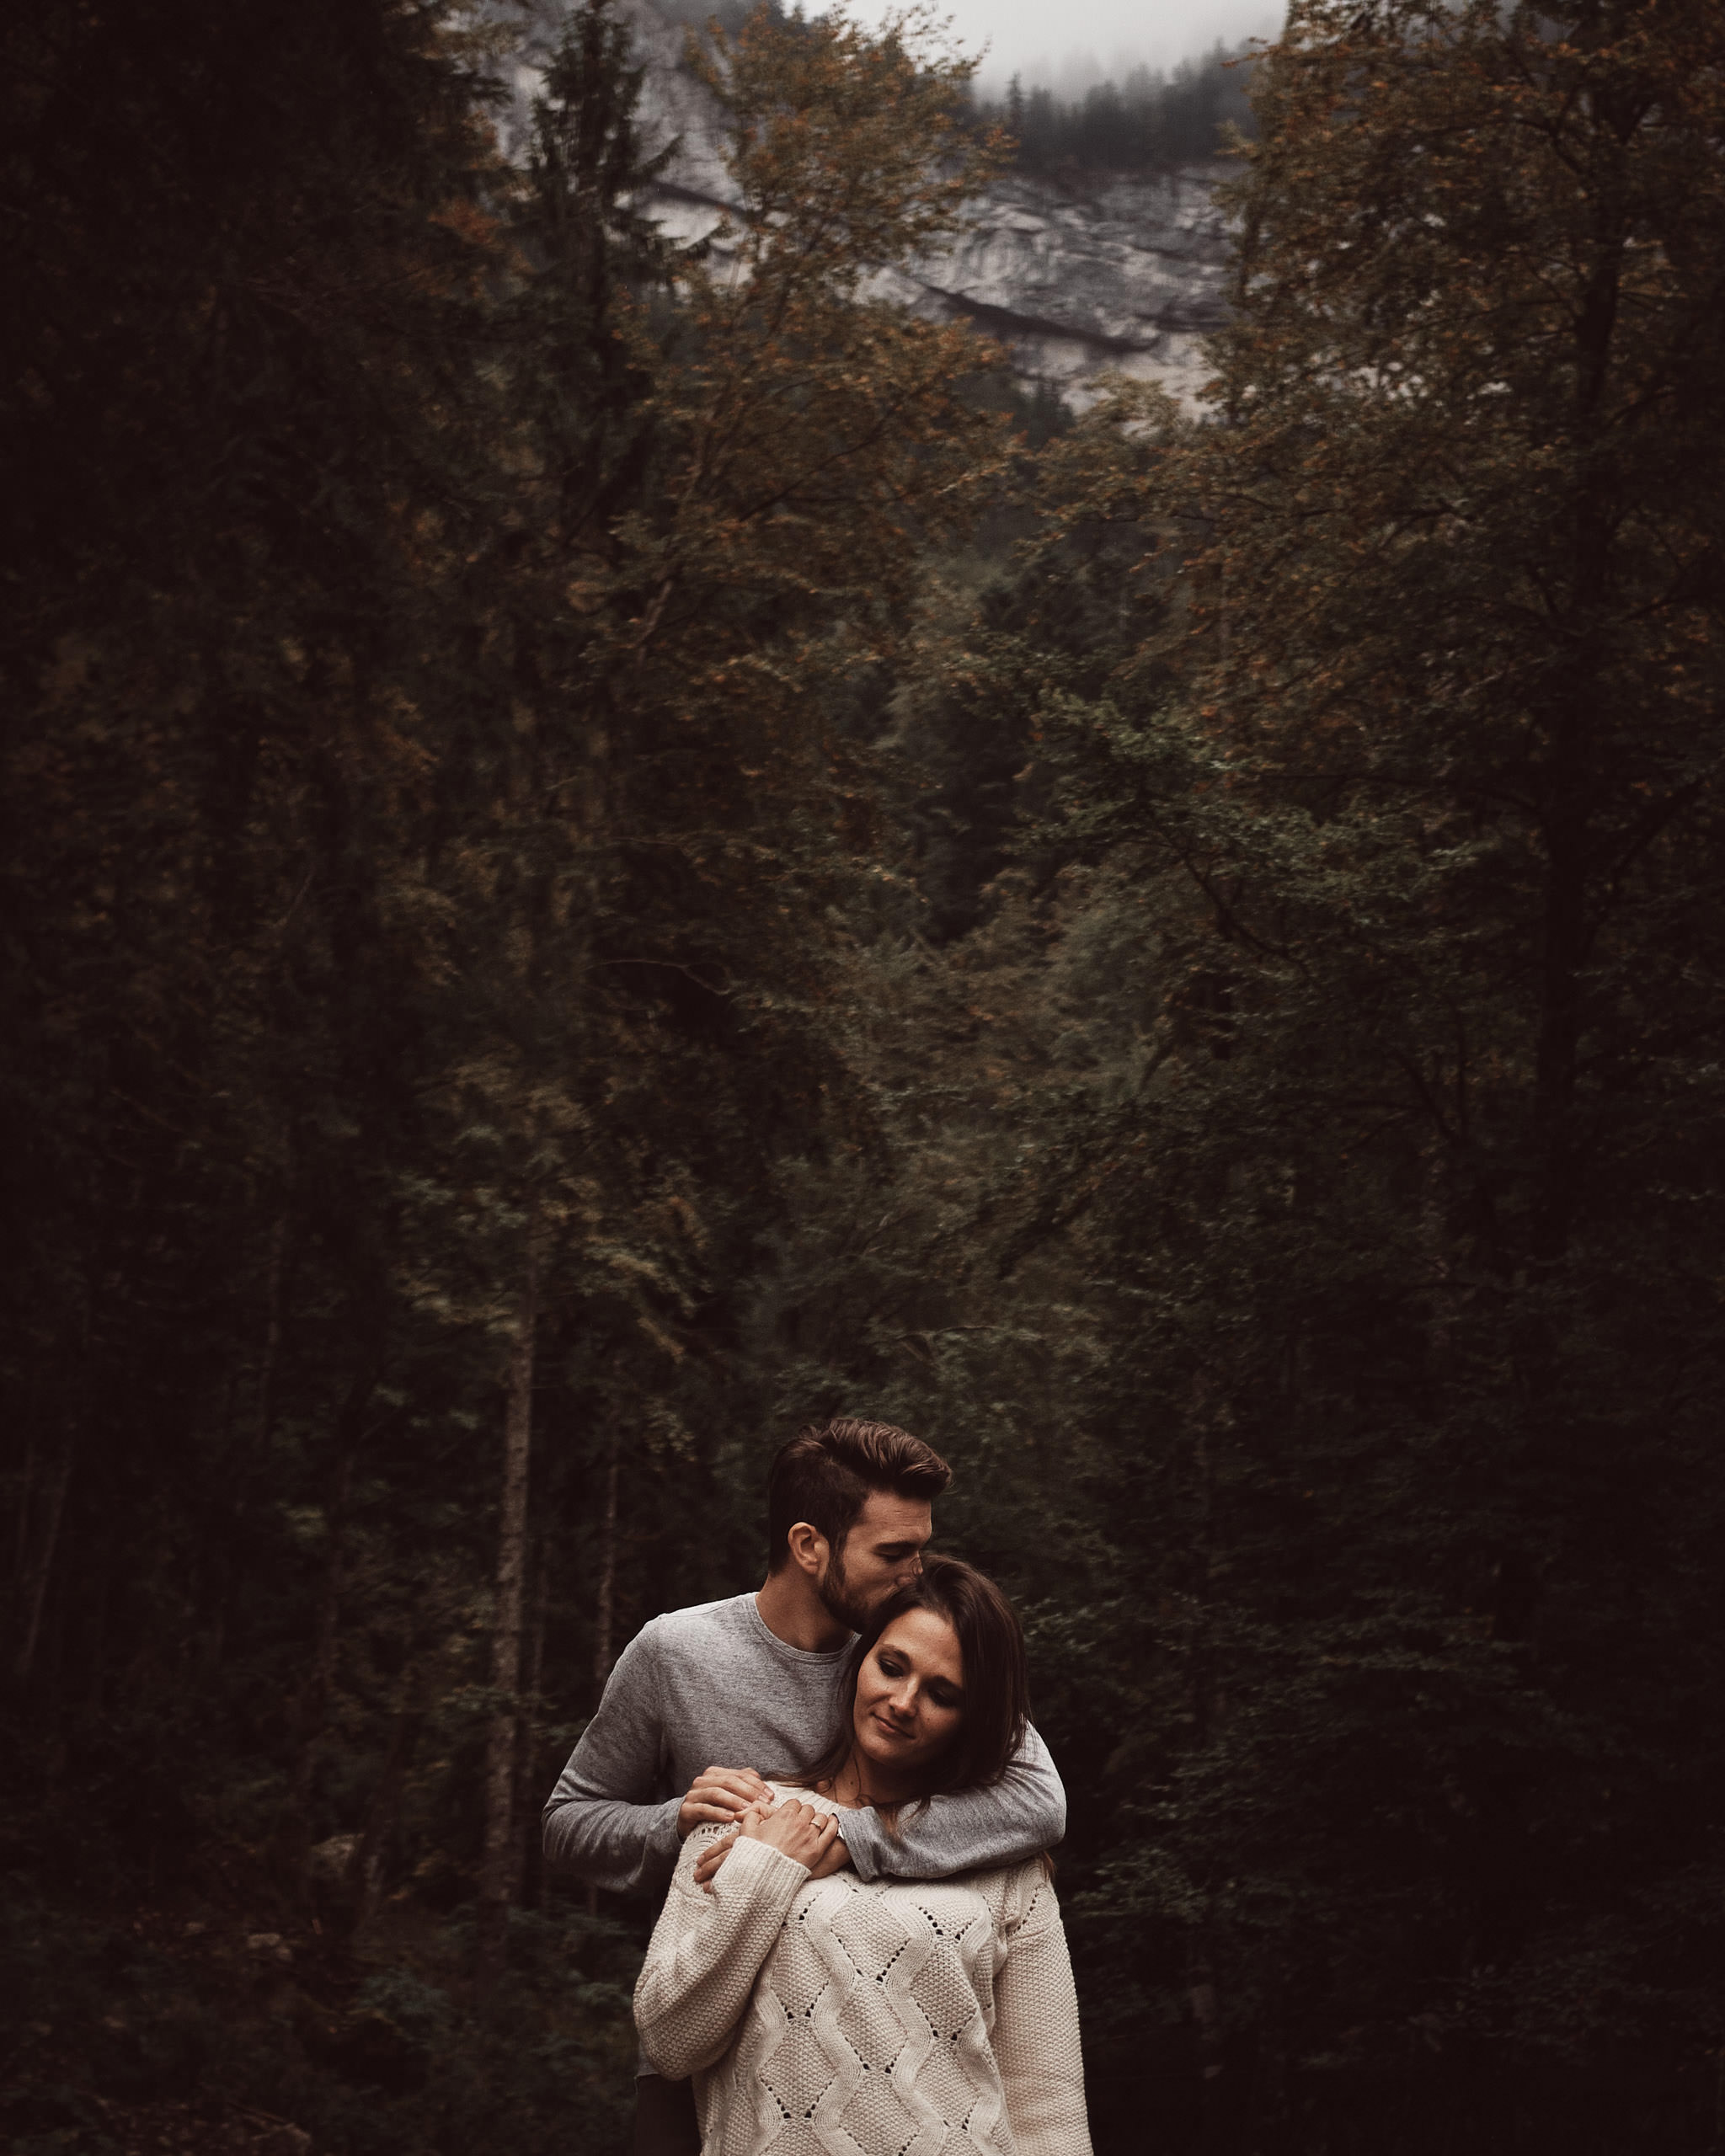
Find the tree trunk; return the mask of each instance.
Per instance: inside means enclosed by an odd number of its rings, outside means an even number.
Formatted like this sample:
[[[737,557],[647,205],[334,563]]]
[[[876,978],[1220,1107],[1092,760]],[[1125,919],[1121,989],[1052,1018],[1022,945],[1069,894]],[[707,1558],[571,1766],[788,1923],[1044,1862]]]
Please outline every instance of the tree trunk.
[[[29,1412],[25,1418],[27,1434],[22,1487],[14,1525],[14,1552],[13,1566],[13,1595],[21,1605],[24,1594],[29,1556],[29,1524],[34,1496],[37,1447],[37,1422],[34,1387]]]
[[[312,1785],[323,1742],[328,1698],[333,1689],[338,1657],[341,1603],[344,1585],[345,1528],[354,1465],[364,1413],[376,1383],[376,1369],[368,1369],[355,1375],[338,1416],[335,1433],[336,1451],[327,1514],[327,1544],[312,1664],[294,1710],[298,1750],[290,1790],[290,1860],[293,1876],[301,1876],[308,1836]]]
[[[1191,1411],[1194,1431],[1193,1460],[1196,1517],[1192,1542],[1194,1629],[1191,1643],[1188,1695],[1194,1739],[1201,1751],[1215,1745],[1226,1710],[1210,1620],[1216,1580],[1215,1441],[1227,1416],[1226,1404],[1215,1401],[1210,1379],[1202,1369],[1194,1374]],[[1223,2020],[1207,1920],[1200,1920],[1188,1935],[1188,1992],[1200,2076],[1200,2146],[1204,2156],[1222,2156],[1229,2145],[1228,2107],[1231,2094],[1226,2086]]]
[[[1191,1966],[1188,1980],[1188,1996],[1192,2009],[1202,2079],[1208,2084],[1220,2079],[1223,2072],[1223,2050],[1221,2021],[1218,1994],[1209,1961],[1198,1957]]]
[[[478,1915],[476,1978],[482,1991],[497,1980],[506,1962],[508,1912],[518,1894],[519,1843],[515,1825],[521,1724],[519,1700],[538,1279],[537,1207],[529,1214],[524,1280],[509,1367],[505,1422],[505,1454],[496,1574],[491,1682],[499,1705],[491,1723],[487,1753],[485,1828]]]
[[[265,1324],[256,1396],[255,1438],[259,1454],[269,1442],[273,1428],[275,1384],[280,1356],[283,1275],[287,1231],[287,1217],[285,1209],[275,1224],[270,1235],[265,1275]]]
[[[611,1666],[614,1629],[620,1453],[620,1440],[612,1438],[606,1473],[605,1507],[602,1521],[593,1668],[593,1699],[595,1710]]]
[[[524,1700],[515,1804],[518,1844],[515,1871],[523,1908],[537,1908],[541,1901],[540,1838],[534,1830],[542,1793],[536,1780],[542,1734],[541,1721],[542,1692],[549,1589],[549,1553],[541,1538],[528,1634],[523,1689]]]
[[[13,1668],[19,1684],[28,1684],[34,1670],[77,1447],[77,1430],[75,1424],[69,1428],[48,1487],[44,1521],[38,1550],[24,1584],[21,1640]]]
[[[381,1897],[389,1846],[398,1817],[405,1782],[426,1716],[419,1675],[411,1667],[403,1678],[388,1749],[347,1870],[345,1898],[355,1929],[363,1929],[374,1918]]]
[[[595,1712],[611,1665],[614,1628],[620,1439],[612,1437],[606,1478],[606,1497],[602,1519],[593,1667],[593,1704]],[[590,1885],[585,1897],[588,1915],[598,1915],[598,1889]]]

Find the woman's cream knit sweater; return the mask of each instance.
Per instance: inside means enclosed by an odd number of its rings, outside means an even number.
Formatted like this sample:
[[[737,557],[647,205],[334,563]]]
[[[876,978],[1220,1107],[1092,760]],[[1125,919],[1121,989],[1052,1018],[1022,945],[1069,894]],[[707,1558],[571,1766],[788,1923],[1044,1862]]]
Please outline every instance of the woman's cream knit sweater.
[[[849,1870],[813,1882],[806,1868],[762,1842],[739,1839],[708,1892],[692,1881],[701,1849],[722,1829],[699,1828],[688,1838],[635,1992],[635,2016],[648,2062],[669,2078],[694,2076],[705,2156],[1089,2156],[1075,1988],[1055,1898],[1040,1860],[929,1882],[862,1881]],[[825,1810],[834,1808],[813,1791],[775,1790]]]

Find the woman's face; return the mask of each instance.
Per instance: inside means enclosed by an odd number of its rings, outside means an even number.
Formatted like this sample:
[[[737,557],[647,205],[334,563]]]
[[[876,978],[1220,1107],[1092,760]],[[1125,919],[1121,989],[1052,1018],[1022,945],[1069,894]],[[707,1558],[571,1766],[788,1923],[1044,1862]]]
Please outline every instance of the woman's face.
[[[921,1772],[958,1733],[964,1714],[963,1659],[957,1636],[946,1617],[927,1609],[914,1609],[893,1620],[865,1659],[857,1679],[853,1721],[855,1742],[866,1781],[879,1796],[889,1794],[889,1785],[910,1789]]]

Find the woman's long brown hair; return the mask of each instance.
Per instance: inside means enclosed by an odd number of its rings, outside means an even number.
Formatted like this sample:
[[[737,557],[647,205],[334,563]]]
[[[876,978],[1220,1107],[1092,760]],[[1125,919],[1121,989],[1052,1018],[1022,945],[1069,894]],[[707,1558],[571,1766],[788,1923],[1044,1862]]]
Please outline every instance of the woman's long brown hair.
[[[854,1748],[854,1705],[862,1668],[889,1625],[907,1611],[923,1608],[943,1616],[953,1628],[962,1656],[963,1714],[952,1741],[929,1763],[927,1786],[909,1802],[959,1790],[985,1787],[1001,1780],[1023,1740],[1028,1719],[1028,1668],[1022,1630],[1010,1605],[996,1584],[971,1566],[950,1557],[930,1556],[919,1577],[887,1598],[876,1609],[851,1651],[840,1681],[840,1719],[825,1749],[798,1774],[784,1779],[796,1785],[814,1786],[830,1782],[849,1762]],[[900,1806],[878,1807],[890,1831]]]

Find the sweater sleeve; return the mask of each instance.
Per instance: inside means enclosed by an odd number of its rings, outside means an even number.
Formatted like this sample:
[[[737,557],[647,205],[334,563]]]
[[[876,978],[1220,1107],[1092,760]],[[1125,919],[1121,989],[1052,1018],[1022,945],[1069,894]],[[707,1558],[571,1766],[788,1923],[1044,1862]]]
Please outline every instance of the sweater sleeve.
[[[596,1886],[620,1892],[639,1887],[656,1888],[670,1876],[680,1850],[676,1825],[681,1796],[650,1801],[660,1786],[664,1746],[654,1629],[650,1623],[626,1648],[610,1674],[598,1709],[572,1753],[545,1807],[542,1828],[546,1858]]]
[[[1001,1781],[987,1788],[938,1796],[900,1814],[897,1834],[889,1834],[874,1811],[845,1812],[841,1830],[855,1870],[865,1881],[884,1876],[906,1880],[929,1880],[1019,1862],[1056,1845],[1064,1837],[1066,1805],[1064,1786],[1046,1747],[1033,1727],[1029,1728]]]
[[[1022,1886],[1023,1915],[1007,1939],[1004,1962],[994,1982],[995,2020],[991,2041],[1003,2084],[1007,2118],[1017,2156],[1090,2156],[1076,1996],[1068,1949],[1054,1890],[1039,1865],[1028,1868]]]
[[[718,1831],[697,1829],[686,1843],[635,1989],[634,2015],[644,2055],[654,2073],[679,2080],[715,2063],[730,2047],[756,1980],[798,1891],[809,1881],[809,1868],[762,1842],[740,1838],[707,1891],[694,1885],[693,1870],[702,1848]]]

